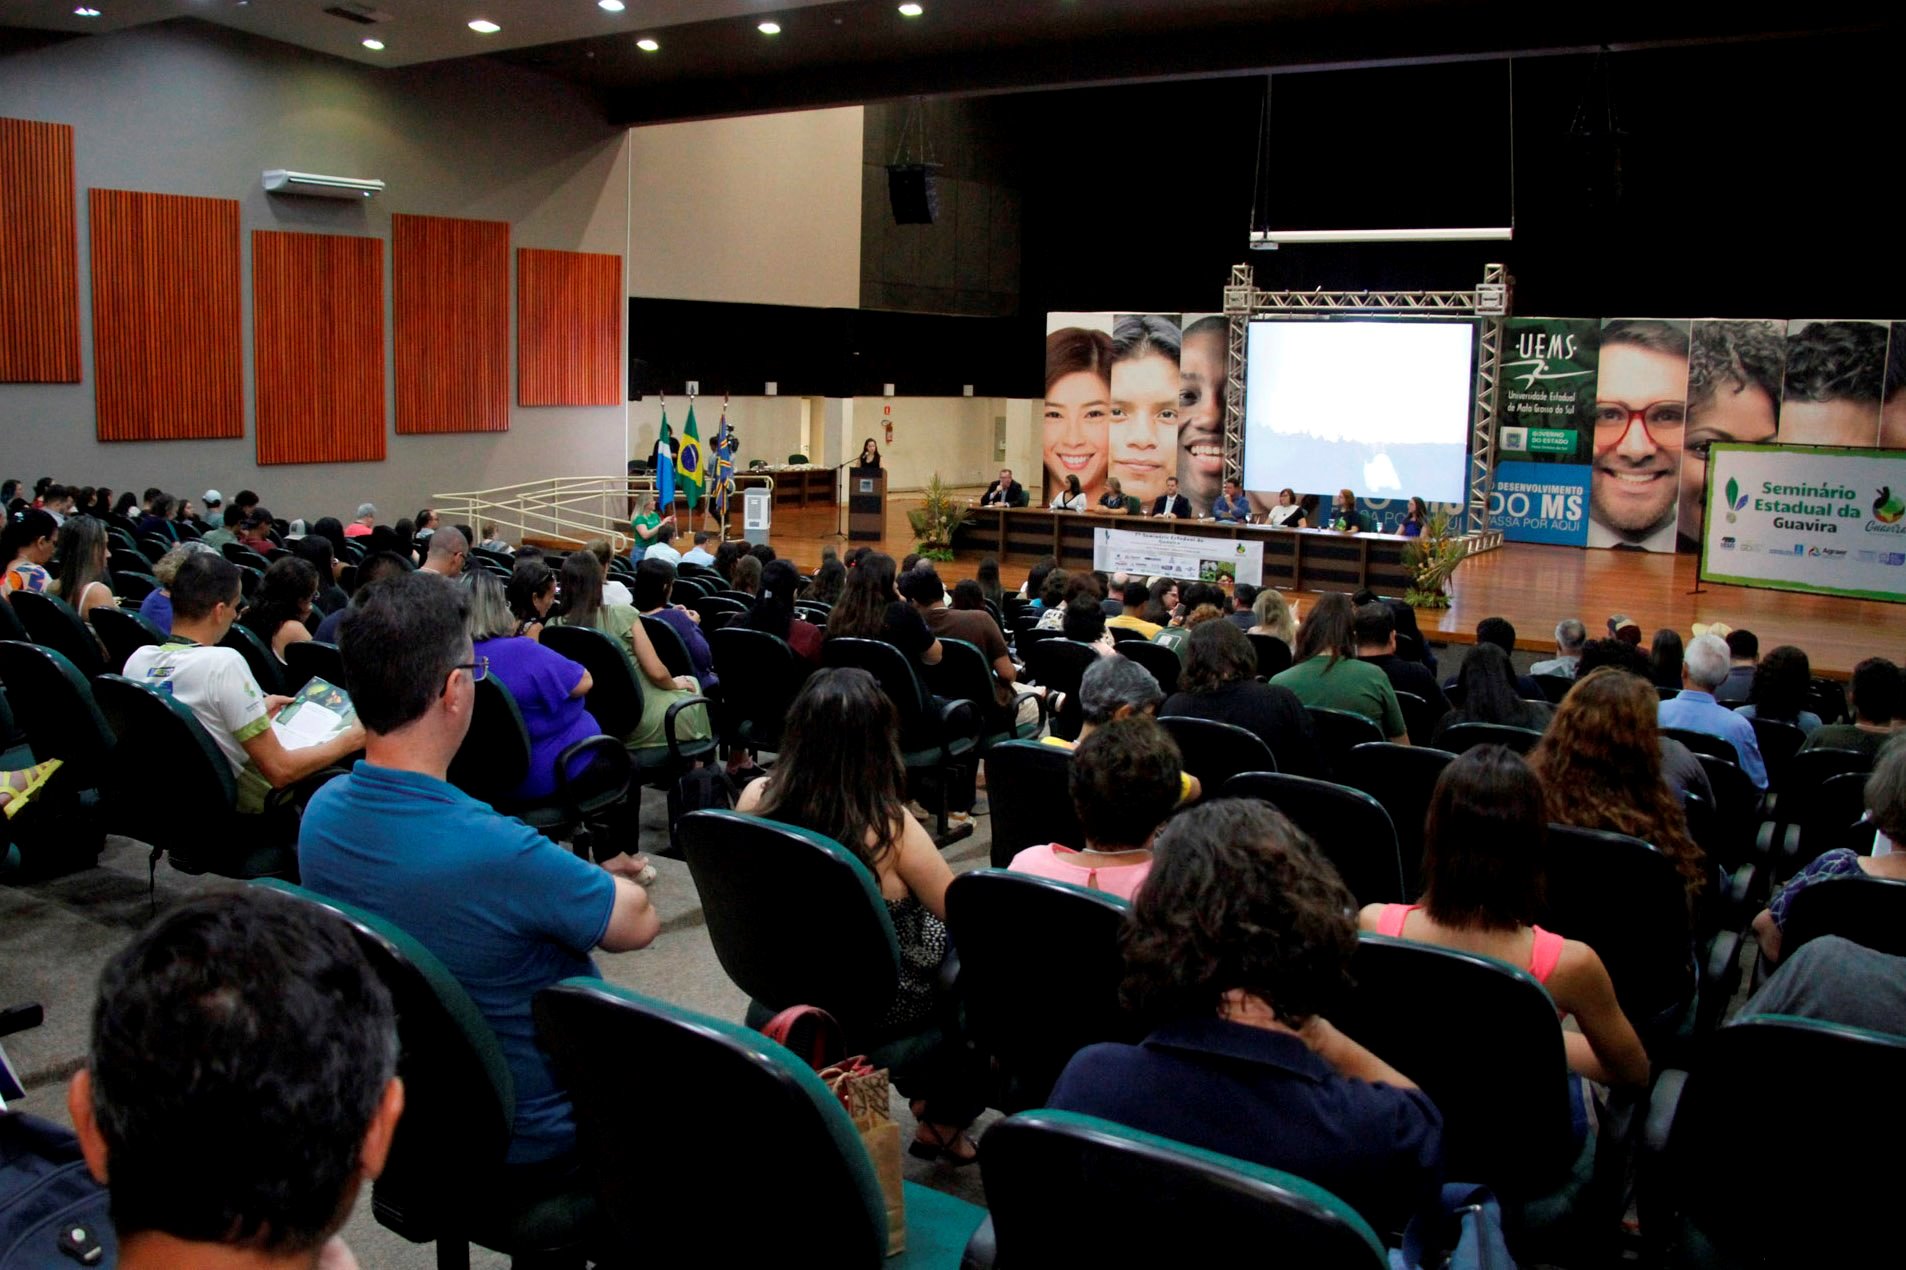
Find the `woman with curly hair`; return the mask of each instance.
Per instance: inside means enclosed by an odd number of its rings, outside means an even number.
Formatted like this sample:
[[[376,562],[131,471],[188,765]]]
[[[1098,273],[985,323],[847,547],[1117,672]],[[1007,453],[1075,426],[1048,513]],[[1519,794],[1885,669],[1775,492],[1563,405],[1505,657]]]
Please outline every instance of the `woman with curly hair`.
[[[1691,903],[1705,884],[1704,854],[1690,836],[1682,806],[1665,781],[1657,720],[1658,696],[1645,678],[1606,666],[1580,678],[1555,713],[1549,728],[1527,759],[1544,784],[1550,822],[1628,834],[1653,845],[1675,863]]]
[[[1069,1062],[1046,1105],[1097,1116],[1196,1146],[1294,1173],[1340,1196],[1379,1230],[1397,1230],[1436,1196],[1440,1163],[1440,1112],[1410,1080],[1332,1026],[1318,1011],[1348,987],[1348,967],[1357,942],[1350,892],[1308,839],[1275,809],[1254,800],[1221,799],[1179,814],[1157,835],[1153,867],[1124,922],[1121,939],[1126,971],[1121,998],[1151,1031],[1142,1044],[1101,1043],[1084,1048]]]
[[[1746,717],[1796,724],[1804,734],[1810,735],[1823,724],[1819,715],[1807,708],[1812,678],[1809,659],[1804,650],[1792,645],[1781,645],[1768,652],[1755,667],[1749,694],[1749,703],[1736,708],[1736,712]]]
[[[1280,772],[1317,777],[1324,776],[1312,719],[1301,701],[1288,688],[1256,680],[1256,656],[1247,636],[1229,621],[1206,621],[1195,625],[1185,643],[1185,663],[1178,689],[1160,707],[1159,716],[1185,716],[1236,725],[1259,736],[1273,752]]]

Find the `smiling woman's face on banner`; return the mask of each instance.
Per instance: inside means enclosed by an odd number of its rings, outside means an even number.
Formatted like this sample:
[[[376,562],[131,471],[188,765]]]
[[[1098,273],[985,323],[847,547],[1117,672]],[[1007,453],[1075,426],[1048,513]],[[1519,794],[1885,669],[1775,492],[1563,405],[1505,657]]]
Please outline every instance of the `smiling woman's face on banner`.
[[[1094,505],[1103,492],[1108,452],[1108,427],[1111,419],[1110,386],[1106,379],[1092,371],[1076,371],[1059,377],[1047,390],[1043,412],[1043,453],[1049,491],[1065,488],[1066,476],[1076,476],[1088,501]]]

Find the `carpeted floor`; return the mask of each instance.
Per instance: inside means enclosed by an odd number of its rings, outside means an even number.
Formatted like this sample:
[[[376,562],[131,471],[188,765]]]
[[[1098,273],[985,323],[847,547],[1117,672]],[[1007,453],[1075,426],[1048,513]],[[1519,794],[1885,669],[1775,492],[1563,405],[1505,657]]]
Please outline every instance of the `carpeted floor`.
[[[130,839],[112,838],[96,869],[46,881],[0,886],[0,1006],[38,1002],[46,1008],[44,1026],[6,1039],[5,1047],[30,1092],[21,1109],[67,1124],[63,1086],[83,1059],[96,978],[105,961],[149,919],[146,848]],[[685,864],[657,857],[658,881],[650,892],[663,920],[662,934],[647,950],[596,956],[597,965],[608,980],[707,1014],[739,1021],[746,1002],[718,965],[706,932],[701,906]],[[362,1197],[344,1234],[364,1266],[400,1270],[435,1266],[433,1246],[410,1244],[374,1223],[367,1198]],[[904,1156],[907,1178],[980,1204],[983,1199],[977,1168],[957,1169]],[[157,906],[235,883],[182,876],[162,864],[157,875]],[[947,848],[946,857],[956,873],[985,865],[990,847],[989,821],[981,815],[974,835]],[[642,843],[646,848],[667,842],[664,796],[647,790],[642,807]],[[915,1130],[904,1099],[894,1096],[894,1111],[906,1138]],[[502,1267],[508,1259],[473,1249],[473,1267]],[[974,1129],[975,1134],[997,1116],[989,1112]]]

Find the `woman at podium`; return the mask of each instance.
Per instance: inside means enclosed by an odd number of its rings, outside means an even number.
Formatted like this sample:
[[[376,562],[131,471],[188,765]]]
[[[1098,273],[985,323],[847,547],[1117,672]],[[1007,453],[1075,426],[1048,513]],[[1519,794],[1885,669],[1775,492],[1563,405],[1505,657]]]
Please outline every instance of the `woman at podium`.
[[[874,438],[868,437],[865,442],[856,465],[859,470],[879,470],[882,466],[881,455]]]

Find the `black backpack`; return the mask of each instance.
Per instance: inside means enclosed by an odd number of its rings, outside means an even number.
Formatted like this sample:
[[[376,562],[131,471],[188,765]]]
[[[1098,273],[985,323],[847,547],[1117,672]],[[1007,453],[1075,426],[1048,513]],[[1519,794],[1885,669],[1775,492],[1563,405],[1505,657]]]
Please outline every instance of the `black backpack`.
[[[676,828],[682,817],[691,812],[706,810],[727,810],[733,807],[733,793],[728,779],[719,766],[699,766],[684,774],[667,792],[667,809],[669,824],[669,855],[674,858],[683,858]]]
[[[0,1114],[0,1270],[69,1270],[76,1265],[109,1266],[117,1262],[117,1247],[109,1216],[108,1192],[91,1177],[74,1134],[52,1123],[20,1112]]]

